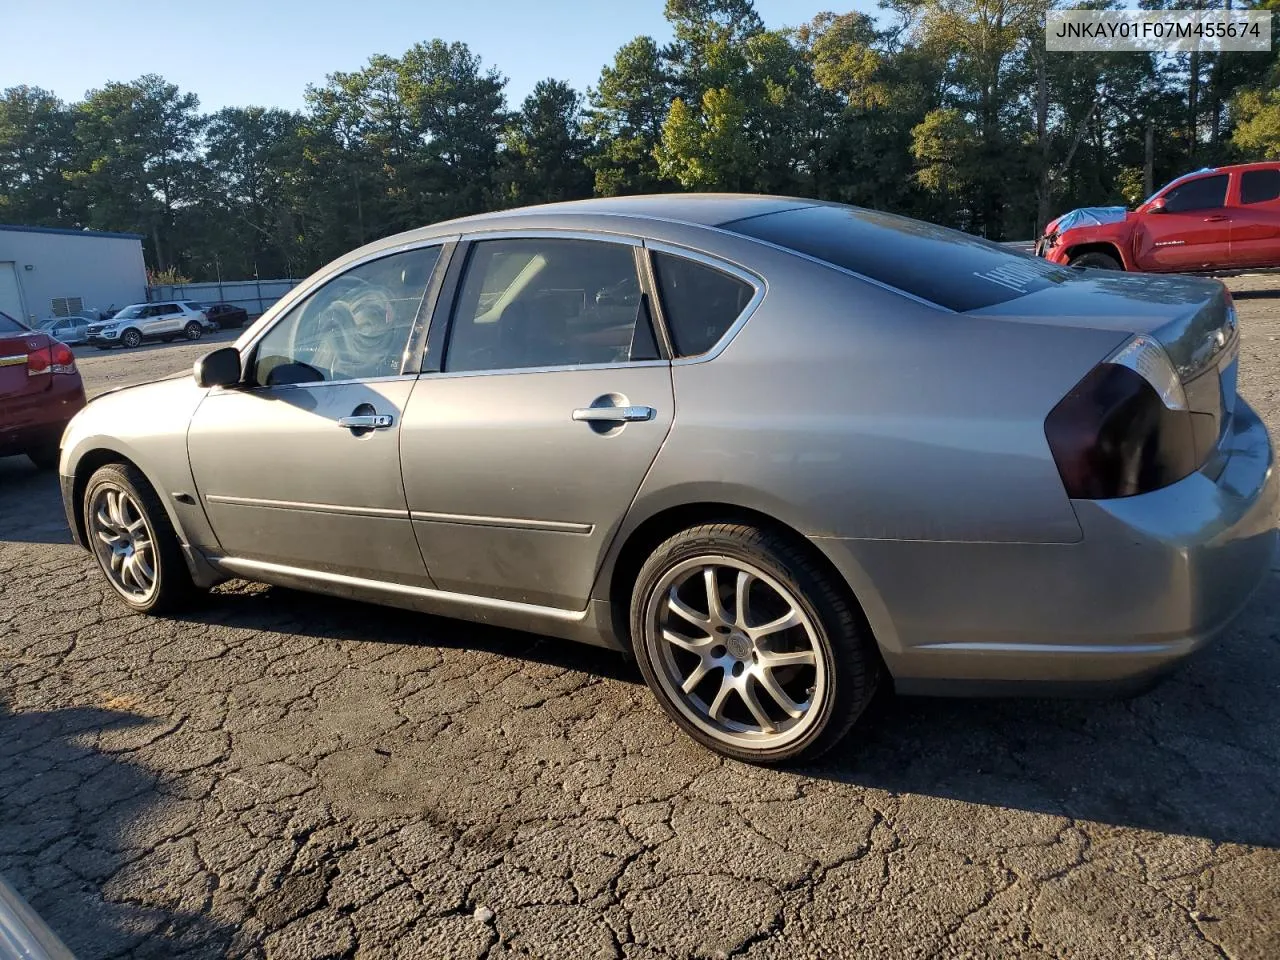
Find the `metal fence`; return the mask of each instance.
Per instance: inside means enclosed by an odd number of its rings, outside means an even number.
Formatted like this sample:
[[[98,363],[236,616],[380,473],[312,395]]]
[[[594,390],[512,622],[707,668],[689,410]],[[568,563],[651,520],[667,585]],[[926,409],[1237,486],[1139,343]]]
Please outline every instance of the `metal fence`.
[[[228,303],[244,308],[251,318],[260,315],[302,281],[295,279],[275,279],[269,280],[231,281],[172,285],[161,285],[148,288],[148,301],[187,300],[208,304],[219,303]]]

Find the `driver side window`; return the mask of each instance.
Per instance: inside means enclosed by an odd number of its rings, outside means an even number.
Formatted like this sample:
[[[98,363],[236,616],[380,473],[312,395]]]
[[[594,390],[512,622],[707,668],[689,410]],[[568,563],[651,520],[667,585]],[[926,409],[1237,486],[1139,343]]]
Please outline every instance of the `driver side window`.
[[[1222,174],[1192,180],[1173,189],[1165,195],[1166,212],[1175,213],[1206,209],[1217,209],[1224,205],[1229,176]]]
[[[329,281],[296,305],[259,341],[252,363],[252,382],[259,386],[275,386],[298,383],[347,381],[399,375],[424,293],[441,252],[439,245],[406,251],[362,264]]]

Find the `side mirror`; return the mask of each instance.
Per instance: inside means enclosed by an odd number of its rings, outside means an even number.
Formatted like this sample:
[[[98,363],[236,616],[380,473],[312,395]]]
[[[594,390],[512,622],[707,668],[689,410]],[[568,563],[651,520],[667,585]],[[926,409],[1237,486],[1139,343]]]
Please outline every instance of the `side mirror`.
[[[229,387],[240,384],[242,374],[242,358],[236,347],[226,347],[214,351],[195,362],[193,370],[194,377],[198,385],[205,388],[218,386]]]
[[[1160,197],[1151,201],[1147,208],[1146,212],[1152,214],[1165,213],[1167,208],[1167,202],[1164,197]]]

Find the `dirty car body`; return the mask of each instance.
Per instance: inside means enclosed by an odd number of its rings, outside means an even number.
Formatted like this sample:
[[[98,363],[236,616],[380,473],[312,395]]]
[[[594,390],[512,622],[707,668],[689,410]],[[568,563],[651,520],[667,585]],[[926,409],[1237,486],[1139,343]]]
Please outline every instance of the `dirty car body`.
[[[1229,293],[1216,281],[1066,269],[957,232],[873,211],[788,198],[708,195],[597,200],[481,215],[388,238],[347,255],[303,283],[192,376],[119,391],[96,400],[71,425],[60,461],[66,513],[80,542],[95,550],[92,477],[116,463],[152,490],[195,586],[237,576],[639,652],[652,686],[664,663],[676,681],[663,706],[700,740],[749,759],[775,759],[805,739],[778,740],[840,678],[841,660],[760,638],[798,623],[820,641],[832,621],[806,589],[849,612],[843,623],[867,637],[868,663],[906,693],[1078,691],[1144,682],[1206,643],[1239,611],[1271,562],[1277,489],[1268,433],[1235,388],[1240,338]],[[764,532],[798,576],[730,548],[680,554],[653,573],[673,608],[711,638],[672,637],[638,595],[665,540],[718,523]],[[353,350],[301,346],[309,323],[349,323],[359,342]],[[765,629],[746,612],[755,582],[788,599],[792,610]],[[662,637],[701,658],[688,674],[660,649]],[[705,599],[685,602],[688,571],[706,569]],[[818,671],[780,692],[783,662]],[[734,690],[746,705],[733,719],[724,712]],[[371,328],[357,318],[374,296]]]

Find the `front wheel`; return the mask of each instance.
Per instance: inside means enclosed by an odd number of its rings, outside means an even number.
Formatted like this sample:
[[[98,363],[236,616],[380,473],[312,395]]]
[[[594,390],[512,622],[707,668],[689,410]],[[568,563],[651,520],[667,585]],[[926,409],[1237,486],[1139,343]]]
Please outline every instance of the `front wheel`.
[[[815,758],[838,743],[871,701],[881,673],[879,654],[847,590],[824,572],[809,553],[787,536],[746,525],[719,522],[683,530],[659,546],[641,568],[631,602],[632,641],[645,680],[667,713],[696,740],[720,753],[747,762],[772,763]]]
[[[190,321],[184,329],[184,333],[187,340],[196,341],[202,338],[204,332],[204,328],[199,322]]]
[[[1111,270],[1122,270],[1123,268],[1120,262],[1110,255],[1099,252],[1088,252],[1072,258],[1069,262],[1070,266],[1090,267]]]
[[[83,499],[84,518],[91,549],[110,585],[127,606],[139,612],[156,613],[178,609],[190,599],[194,588],[177,536],[162,503],[141,472],[130,464],[107,464],[93,474],[87,485]]]
[[[131,329],[125,331],[121,336],[120,341],[122,345],[128,348],[136,348],[140,346],[142,342],[142,336],[139,331]]]

